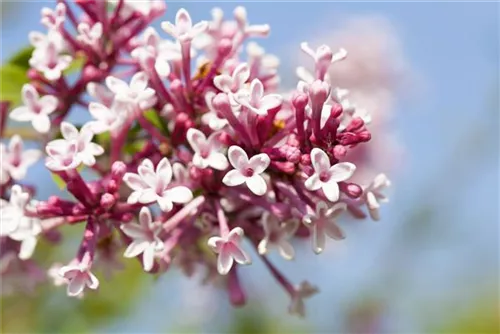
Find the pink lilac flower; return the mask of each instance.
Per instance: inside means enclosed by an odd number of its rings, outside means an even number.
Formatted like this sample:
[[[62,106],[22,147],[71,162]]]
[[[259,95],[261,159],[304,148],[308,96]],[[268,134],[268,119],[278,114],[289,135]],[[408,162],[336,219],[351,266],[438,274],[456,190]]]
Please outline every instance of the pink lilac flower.
[[[23,143],[22,138],[18,135],[13,135],[7,147],[4,143],[0,143],[0,155],[2,158],[2,163],[0,167],[0,184],[2,185],[6,183],[11,179],[18,181],[22,179],[26,176],[28,168],[41,158],[41,151],[34,149],[23,150]]]
[[[213,106],[212,101],[217,94],[211,91],[210,91],[205,94],[205,100],[208,110],[203,116],[202,114],[201,121],[209,126],[212,130],[217,131],[223,129],[228,123],[227,119],[219,117],[217,114],[217,112]]]
[[[191,18],[188,12],[182,7],[176,14],[175,25],[167,21],[162,23],[161,28],[167,33],[173,37],[181,42],[190,41],[197,36],[205,31],[208,27],[208,21],[201,21],[193,25]]]
[[[346,180],[350,178],[354,172],[356,168],[354,164],[347,162],[338,163],[332,166],[328,156],[322,149],[314,148],[311,152],[311,159],[314,170],[314,174],[309,177],[305,182],[305,185],[308,190],[315,191],[321,189],[329,201],[336,202],[339,198],[339,188],[338,183]]]
[[[270,163],[270,159],[267,154],[263,153],[256,155],[249,159],[245,151],[240,146],[231,146],[228,151],[228,155],[229,161],[234,168],[225,175],[222,182],[231,187],[240,185],[245,183],[250,190],[255,194],[261,196],[265,194],[267,190],[267,185],[261,174],[266,170]]]
[[[304,318],[305,315],[305,308],[304,299],[309,298],[320,291],[308,282],[304,280],[300,285],[296,287],[290,304],[288,309],[290,314],[294,314]]]
[[[42,17],[41,22],[44,25],[49,29],[54,30],[58,30],[65,20],[66,14],[66,5],[63,3],[57,3],[55,10],[47,7],[42,8],[41,13]]]
[[[148,78],[145,72],[138,72],[131,78],[130,85],[120,79],[110,76],[106,78],[106,85],[115,95],[115,99],[124,102],[131,103],[142,110],[145,110],[153,106],[156,102],[155,91],[151,88],[148,87]]]
[[[208,241],[208,245],[218,254],[217,267],[218,272],[222,275],[228,274],[232,267],[235,260],[238,264],[247,265],[252,264],[249,256],[242,248],[240,244],[241,243],[244,232],[242,228],[236,227],[229,232],[227,236],[216,237],[218,236],[211,237]]]
[[[124,252],[124,257],[131,258],[143,254],[142,258],[143,260],[143,267],[145,271],[150,271],[153,267],[155,257],[157,253],[162,251],[164,247],[163,241],[159,238],[159,234],[163,229],[161,225],[154,222],[151,215],[149,208],[143,207],[140,212],[139,217],[139,224],[121,224],[121,230],[132,239],[132,241]]]
[[[152,161],[148,159],[144,159],[138,168],[138,174],[132,173],[126,173],[124,177],[125,182],[133,191],[129,196],[127,202],[130,204],[140,203],[147,204],[157,202],[163,212],[167,212],[173,209],[173,203],[178,203],[185,204],[192,200],[193,195],[190,189],[184,186],[180,186],[169,188],[169,185],[172,179],[172,168],[167,158],[163,158],[158,164],[155,171]]]
[[[373,220],[379,220],[380,218],[379,211],[380,203],[388,203],[388,198],[380,192],[391,185],[390,181],[385,174],[378,174],[370,184],[364,189],[363,193],[363,197],[369,210],[370,215]]]
[[[102,104],[95,102],[91,102],[89,105],[89,111],[93,118],[94,117],[95,121],[91,121],[87,123],[89,128],[96,134],[99,134],[108,131],[112,131],[116,130],[122,126],[126,119],[128,115],[126,107],[126,103],[122,103],[118,102],[108,107]]]
[[[259,79],[254,79],[251,83],[249,91],[239,91],[235,98],[236,101],[243,106],[246,107],[253,112],[258,115],[267,115],[269,109],[270,110],[278,107],[281,105],[283,98],[278,94],[272,94],[264,95],[264,88],[262,83]]]
[[[42,228],[40,222],[37,218],[24,217],[20,222],[18,226],[15,230],[8,234],[8,238],[21,242],[18,256],[21,260],[25,260],[29,259],[33,255],[37,242],[37,236],[42,232]]]
[[[345,238],[345,235],[338,225],[335,219],[346,209],[346,203],[335,203],[330,209],[325,202],[321,201],[316,204],[315,213],[304,216],[303,221],[306,225],[312,229],[312,234],[311,238],[314,252],[317,254],[321,253],[325,247],[325,235],[335,240],[341,240]]]
[[[77,154],[78,150],[77,143],[73,141],[59,140],[55,140],[46,144],[46,152],[48,156],[45,164],[48,169],[55,172],[59,171],[63,171],[70,170],[77,168],[82,162],[80,156]]]
[[[250,71],[246,63],[242,63],[235,68],[231,76],[224,74],[219,75],[214,77],[213,83],[216,88],[225,93],[227,93],[231,100],[233,105],[237,104],[234,100],[235,94],[236,94],[245,87],[245,85],[250,76]]]
[[[50,130],[50,124],[51,126],[49,115],[56,111],[59,102],[55,96],[47,95],[40,97],[36,89],[30,84],[24,84],[22,91],[22,97],[24,105],[16,108],[10,114],[10,118],[14,120],[23,122],[30,121],[37,132],[46,133]]]
[[[187,132],[187,139],[191,147],[195,151],[192,161],[193,165],[199,168],[205,168],[210,167],[219,170],[223,170],[227,169],[229,165],[226,156],[222,153],[220,151],[222,147],[220,142],[218,139],[220,133],[214,131],[208,138],[200,131],[191,127]]]
[[[108,108],[112,106],[114,99],[114,93],[107,89],[105,85],[100,84],[93,82],[89,82],[86,88],[87,92],[91,97],[99,102]]]
[[[256,25],[250,25],[247,18],[247,13],[245,8],[241,6],[237,6],[234,11],[234,15],[240,29],[245,35],[252,36],[267,36],[270,30],[270,26],[266,24]]]
[[[294,236],[300,223],[296,220],[287,221],[280,223],[279,220],[268,212],[263,212],[261,219],[261,223],[263,227],[265,235],[264,239],[262,239],[258,245],[258,252],[262,255],[267,254],[271,248],[277,248],[281,256],[286,259],[289,260],[293,259],[295,254],[293,247],[288,240]]]
[[[59,275],[67,280],[68,280],[67,291],[68,296],[75,297],[79,295],[84,291],[85,287],[95,290],[99,287],[99,281],[95,275],[91,272],[89,267],[84,264],[80,263],[81,264],[73,264],[62,267],[59,271]]]

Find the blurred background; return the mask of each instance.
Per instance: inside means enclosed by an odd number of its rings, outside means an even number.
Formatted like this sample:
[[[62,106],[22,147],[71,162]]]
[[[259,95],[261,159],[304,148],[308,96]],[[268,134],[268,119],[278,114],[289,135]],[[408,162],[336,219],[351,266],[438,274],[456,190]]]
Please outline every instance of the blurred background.
[[[249,298],[249,304],[241,309],[233,309],[224,293],[211,286],[201,286],[199,278],[187,279],[177,270],[157,278],[144,275],[136,261],[125,261],[125,270],[107,281],[102,279],[99,293],[90,293],[84,300],[67,299],[64,288],[43,286],[30,293],[10,294],[3,290],[1,328],[4,333],[224,333],[472,333],[499,333],[499,216],[499,3],[336,2],[328,3],[244,2],[251,23],[269,23],[272,29],[270,38],[256,41],[269,52],[280,57],[283,87],[292,88],[296,83],[295,66],[311,64],[311,60],[301,56],[300,42],[307,41],[314,48],[325,42],[334,49],[345,47],[349,53],[348,60],[331,74],[335,82],[348,88],[373,114],[380,137],[374,140],[375,172],[387,172],[393,182],[389,203],[382,208],[382,221],[344,221],[347,240],[329,243],[326,253],[315,257],[308,243],[295,245],[303,250],[292,263],[276,259],[276,264],[297,284],[305,278],[320,288],[320,293],[307,301],[307,318],[295,319],[286,313],[288,298],[259,262],[240,270]],[[2,1],[1,56],[2,62],[28,43],[27,34],[33,30],[44,31],[39,21],[40,8],[55,5],[47,1]],[[179,7],[187,8],[194,20],[210,19],[210,8],[221,7],[229,19],[238,3],[194,2],[168,2],[167,19],[172,21]],[[76,246],[68,241],[61,249],[45,249],[43,244],[36,252],[42,261],[68,261]],[[27,181],[40,184],[42,177],[48,181],[38,195],[42,199],[59,191],[47,172],[39,166],[32,169]],[[80,234],[72,228],[67,233]]]

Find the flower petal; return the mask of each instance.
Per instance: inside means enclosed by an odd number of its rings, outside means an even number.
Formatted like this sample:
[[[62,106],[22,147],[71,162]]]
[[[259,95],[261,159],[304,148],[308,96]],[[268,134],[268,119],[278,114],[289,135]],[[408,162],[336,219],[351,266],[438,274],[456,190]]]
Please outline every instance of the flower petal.
[[[323,227],[319,226],[317,224],[313,226],[312,242],[313,246],[313,251],[317,254],[321,253],[324,249],[326,240],[325,239],[325,233]]]
[[[336,164],[330,168],[330,171],[331,175],[330,180],[333,180],[337,182],[345,181],[351,177],[356,169],[356,167],[354,164],[347,162],[342,162]]]
[[[221,171],[227,169],[229,166],[228,160],[224,154],[217,152],[212,152],[207,159],[209,166],[213,168]]]
[[[147,188],[147,184],[144,182],[140,176],[134,173],[126,173],[123,178],[124,182],[128,185],[127,186],[133,190],[137,191],[139,190],[143,190]]]
[[[327,172],[330,168],[330,161],[328,155],[322,150],[318,148],[313,148],[310,155],[311,157],[311,161],[314,169],[316,173]]]
[[[140,225],[128,223],[129,224],[122,224],[120,227],[123,232],[128,236],[134,239],[142,240],[143,239],[147,239],[146,234],[144,230]]]
[[[129,245],[125,251],[123,256],[127,258],[132,258],[137,256],[144,252],[145,250],[150,244],[148,241],[142,240],[138,241],[134,240],[133,242],[129,244]]]
[[[282,240],[279,244],[279,252],[281,256],[287,260],[291,260],[294,258],[295,254],[295,252],[293,246],[287,241],[286,240]]]
[[[255,174],[260,174],[265,171],[268,167],[270,163],[270,159],[268,155],[266,153],[262,153],[254,156],[249,160],[249,167],[253,169]]]
[[[112,76],[109,76],[105,79],[106,85],[114,94],[121,94],[126,93],[129,89],[127,83],[119,79]]]
[[[200,152],[204,149],[207,144],[207,139],[205,135],[200,131],[194,128],[190,128],[187,132],[186,136],[189,143],[191,147],[194,151],[199,153]]]
[[[32,120],[32,124],[35,130],[40,133],[46,133],[50,130],[51,122],[50,124],[50,119],[47,115],[41,114],[37,114]]]
[[[312,175],[305,181],[305,183],[304,184],[307,190],[314,191],[315,191],[321,188],[323,184],[324,183],[320,180],[319,175],[320,174],[316,173]]]
[[[324,194],[330,202],[335,202],[339,200],[339,187],[337,183],[335,182],[330,181],[330,182],[322,184],[322,189]]]
[[[242,184],[246,182],[246,177],[239,171],[235,169],[230,171],[224,176],[224,177],[222,181],[225,185],[230,186],[237,186]]]
[[[220,275],[226,275],[230,270],[233,264],[233,258],[230,253],[226,248],[224,245],[218,256],[217,263],[217,269]]]
[[[228,148],[228,155],[229,161],[233,167],[240,170],[246,168],[249,162],[248,157],[248,156],[244,150],[238,146],[234,145]]]
[[[158,164],[156,168],[156,173],[157,177],[161,180],[163,185],[166,186],[171,182],[172,176],[172,167],[168,159],[165,156]]]
[[[139,214],[139,221],[143,228],[146,230],[148,229],[151,222],[152,222],[152,218],[151,213],[148,207],[142,207]]]
[[[173,204],[170,198],[166,196],[164,197],[158,197],[157,201],[160,208],[163,212],[168,212],[172,210],[173,206]]]
[[[255,174],[251,177],[246,179],[246,183],[249,189],[256,195],[260,196],[264,195],[267,191],[267,185],[263,177]]]
[[[144,250],[143,255],[143,269],[148,272],[149,271],[153,268],[155,255],[155,249],[154,245],[150,244],[149,244],[147,248]]]
[[[247,253],[243,251],[240,246],[233,243],[227,243],[224,247],[224,251],[229,251],[231,255],[237,263],[245,265],[250,264],[252,263],[251,259]]]
[[[21,121],[19,122],[27,121],[31,121],[36,114],[30,109],[28,107],[24,106],[20,106],[11,111],[9,115],[10,118],[16,121]]]
[[[329,237],[335,240],[341,240],[345,238],[345,235],[338,225],[337,225],[335,221],[331,220],[324,225],[324,230],[326,234]]]
[[[187,187],[185,186],[178,186],[170,189],[166,190],[163,194],[164,197],[168,197],[172,202],[184,204],[190,202],[193,198],[193,194],[191,190]]]
[[[85,278],[83,273],[79,273],[72,279],[70,281],[67,287],[67,294],[70,296],[76,296],[82,293],[84,289],[86,282],[86,278]]]

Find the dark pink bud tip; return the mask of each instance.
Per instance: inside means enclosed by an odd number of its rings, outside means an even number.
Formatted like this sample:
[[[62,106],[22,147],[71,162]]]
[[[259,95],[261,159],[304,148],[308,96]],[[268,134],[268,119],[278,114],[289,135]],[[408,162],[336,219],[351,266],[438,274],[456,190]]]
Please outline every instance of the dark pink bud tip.
[[[359,185],[352,183],[341,183],[340,186],[341,190],[345,193],[351,198],[355,199],[360,197],[362,195],[363,191],[363,190]]]
[[[115,162],[114,162],[111,168],[112,175],[113,179],[118,180],[122,179],[125,174],[127,170],[127,166],[121,161],[117,161]]]
[[[342,160],[340,159],[344,158],[347,153],[347,150],[344,146],[340,145],[336,145],[333,149],[333,156],[338,160]]]
[[[310,166],[311,164],[311,158],[309,154],[303,154],[301,157],[301,164],[306,166]]]
[[[116,201],[115,197],[112,194],[108,193],[104,193],[101,198],[100,203],[103,208],[107,210],[111,208],[116,202]]]
[[[297,93],[292,99],[292,103],[295,109],[304,109],[308,102],[308,98],[307,95],[301,93]]]

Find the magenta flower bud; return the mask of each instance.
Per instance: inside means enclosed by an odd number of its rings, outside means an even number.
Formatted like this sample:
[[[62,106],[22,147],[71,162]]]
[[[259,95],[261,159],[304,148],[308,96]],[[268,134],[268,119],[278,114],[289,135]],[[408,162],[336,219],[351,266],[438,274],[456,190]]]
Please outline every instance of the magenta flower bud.
[[[286,153],[286,159],[290,162],[295,163],[293,164],[300,162],[301,160],[301,154],[300,150],[295,147],[289,147],[289,148]]]
[[[37,70],[33,69],[35,68],[30,68],[27,73],[27,77],[31,80],[36,80],[40,79],[40,75]]]
[[[106,190],[110,193],[115,193],[119,188],[118,182],[117,181],[112,179],[111,181],[110,179],[106,186]]]
[[[100,201],[100,205],[105,209],[108,210],[116,203],[116,199],[113,195],[109,193],[104,193],[106,194],[103,194]]]
[[[98,81],[100,80],[103,75],[103,72],[92,64],[88,64],[90,65],[86,65],[83,69],[83,79],[85,82]]]
[[[223,38],[225,39],[220,40],[218,44],[217,50],[220,57],[226,57],[231,52],[233,47],[233,41],[227,38]]]
[[[301,161],[300,161],[302,165],[306,166],[310,166],[311,164],[311,158],[309,154],[303,154],[301,157]]]
[[[340,117],[343,111],[342,106],[340,103],[333,103],[331,110],[330,117],[336,118]]]
[[[305,94],[301,93],[297,93],[292,99],[292,103],[295,109],[303,109],[307,106],[308,102],[308,96]]]
[[[112,178],[115,180],[121,180],[127,171],[127,167],[124,162],[120,161],[116,161],[112,164],[111,168]]]
[[[356,132],[361,129],[364,125],[364,121],[360,118],[356,117],[355,118],[354,117],[344,131],[349,132]]]
[[[286,174],[293,174],[295,171],[295,164],[291,162],[273,161],[272,163],[271,161],[271,166]]]
[[[300,145],[300,143],[296,135],[295,134],[291,134],[288,138],[287,140],[287,144],[290,146],[295,147],[299,147]]]
[[[133,220],[134,218],[134,214],[130,212],[127,212],[122,215],[120,220],[123,222],[129,222]]]
[[[371,138],[371,133],[367,131],[363,131],[359,133],[358,134],[358,138],[360,142],[368,142]]]
[[[189,174],[192,179],[195,180],[200,180],[203,176],[203,170],[193,166],[189,169]]]
[[[310,85],[309,90],[309,97],[310,97],[313,108],[317,106],[322,106],[326,100],[328,96],[330,88],[328,84],[328,83],[325,82],[320,80],[316,80]]]
[[[345,157],[347,153],[347,149],[343,146],[341,145],[337,145],[332,149],[332,153],[334,157],[338,160],[340,160]]]
[[[339,185],[340,190],[345,193],[349,197],[354,199],[358,198],[362,195],[363,191],[363,189],[358,185],[354,183],[340,182]]]

